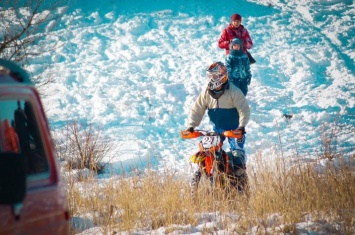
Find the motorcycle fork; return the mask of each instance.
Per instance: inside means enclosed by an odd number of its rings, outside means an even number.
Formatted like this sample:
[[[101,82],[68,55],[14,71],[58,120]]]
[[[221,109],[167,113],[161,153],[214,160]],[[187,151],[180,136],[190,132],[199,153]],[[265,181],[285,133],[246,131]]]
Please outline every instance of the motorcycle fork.
[[[212,184],[217,187],[222,188],[225,186],[224,173],[229,172],[227,171],[228,167],[228,162],[223,164],[226,164],[226,172],[221,171],[219,168],[220,162],[223,161],[222,156],[223,152],[221,148],[220,151],[216,153],[216,151],[214,151],[214,159],[213,166],[211,174],[212,178]],[[225,160],[227,160],[226,158]]]

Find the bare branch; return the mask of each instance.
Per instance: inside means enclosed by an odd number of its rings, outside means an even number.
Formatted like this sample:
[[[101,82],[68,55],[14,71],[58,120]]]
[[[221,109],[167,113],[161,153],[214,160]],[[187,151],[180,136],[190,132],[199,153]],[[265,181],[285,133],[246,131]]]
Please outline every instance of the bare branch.
[[[2,6],[0,9],[0,37],[4,39],[0,44],[0,57],[6,59],[22,63],[24,65],[28,63],[28,59],[41,55],[38,53],[30,53],[29,47],[30,48],[38,43],[42,39],[46,37],[52,31],[62,18],[64,11],[57,12],[58,7],[67,7],[69,0],[52,1],[48,2],[41,0],[34,1],[30,0],[24,1],[23,0],[5,1],[0,0]]]

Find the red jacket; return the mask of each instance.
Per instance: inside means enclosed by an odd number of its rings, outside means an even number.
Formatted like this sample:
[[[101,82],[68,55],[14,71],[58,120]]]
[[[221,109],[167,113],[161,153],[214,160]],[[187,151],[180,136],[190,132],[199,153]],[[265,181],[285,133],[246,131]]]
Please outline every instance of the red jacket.
[[[220,38],[218,42],[218,46],[222,49],[226,49],[226,55],[230,54],[229,53],[229,44],[232,39],[236,37],[240,38],[243,42],[243,49],[246,54],[247,50],[247,49],[251,49],[253,45],[253,43],[249,34],[246,28],[245,29],[243,25],[240,25],[237,29],[235,28],[230,24],[222,31]]]

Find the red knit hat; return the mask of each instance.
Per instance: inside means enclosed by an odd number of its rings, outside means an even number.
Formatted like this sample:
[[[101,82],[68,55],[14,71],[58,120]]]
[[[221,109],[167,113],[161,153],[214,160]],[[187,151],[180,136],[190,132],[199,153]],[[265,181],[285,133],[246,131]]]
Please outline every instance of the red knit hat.
[[[231,17],[231,21],[236,21],[237,20],[241,21],[242,19],[241,15],[237,14],[233,14]]]

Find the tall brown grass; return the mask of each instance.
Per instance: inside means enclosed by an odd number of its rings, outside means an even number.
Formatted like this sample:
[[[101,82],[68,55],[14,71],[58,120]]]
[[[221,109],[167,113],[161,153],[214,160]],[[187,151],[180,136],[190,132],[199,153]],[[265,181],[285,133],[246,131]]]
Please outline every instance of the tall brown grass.
[[[249,197],[232,192],[228,194],[220,190],[212,191],[207,182],[202,182],[197,193],[192,197],[190,191],[189,180],[185,177],[178,176],[172,173],[159,174],[153,171],[149,171],[142,176],[122,177],[112,177],[105,182],[98,184],[94,177],[84,181],[71,183],[68,191],[69,203],[72,216],[76,217],[87,218],[89,226],[100,226],[104,234],[119,233],[123,231],[132,232],[137,230],[149,232],[164,227],[166,234],[173,231],[190,232],[191,226],[216,220],[218,228],[206,227],[203,233],[213,233],[215,229],[222,229],[232,234],[241,234],[250,232],[252,228],[259,234],[272,234],[281,232],[293,234],[297,233],[296,224],[302,222],[316,222],[312,230],[317,231],[317,224],[327,224],[325,232],[331,234],[355,234],[355,177],[354,168],[349,162],[329,160],[321,169],[316,161],[307,163],[297,162],[291,164],[281,157],[273,162],[264,161],[258,156],[256,167],[248,170],[250,189]],[[78,232],[74,227],[72,233]],[[355,160],[353,155],[352,164]]]

